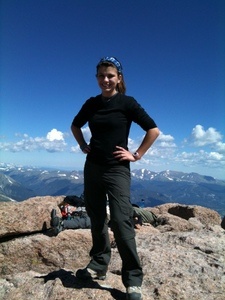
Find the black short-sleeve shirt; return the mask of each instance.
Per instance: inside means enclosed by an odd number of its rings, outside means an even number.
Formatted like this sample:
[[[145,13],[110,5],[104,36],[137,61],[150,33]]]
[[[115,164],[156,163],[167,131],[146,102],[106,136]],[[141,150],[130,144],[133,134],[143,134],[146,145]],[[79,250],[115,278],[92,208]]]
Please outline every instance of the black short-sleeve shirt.
[[[116,150],[116,146],[120,146],[128,150],[128,140],[131,124],[133,122],[137,123],[144,131],[157,127],[154,121],[134,98],[129,96],[118,94],[109,99],[104,99],[99,95],[95,97],[92,97],[85,102],[81,109],[75,117],[72,123],[75,126],[81,128],[87,123],[88,123],[92,136],[90,142],[91,151],[87,156],[87,160],[91,161],[98,164],[126,164],[130,162],[119,162],[114,156],[112,152]]]

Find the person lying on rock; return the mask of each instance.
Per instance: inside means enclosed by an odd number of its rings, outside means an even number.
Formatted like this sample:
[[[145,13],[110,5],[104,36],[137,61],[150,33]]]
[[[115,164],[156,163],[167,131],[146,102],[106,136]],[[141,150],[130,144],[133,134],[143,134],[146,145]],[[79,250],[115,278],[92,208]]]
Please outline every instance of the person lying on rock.
[[[90,219],[87,214],[85,207],[79,207],[74,209],[73,211],[70,210],[66,215],[64,208],[61,209],[62,215],[61,217],[57,216],[56,211],[56,209],[52,209],[51,214],[51,219],[50,224],[52,228],[52,231],[55,236],[60,232],[63,230],[70,229],[86,229],[91,228],[91,223]]]
[[[145,225],[150,225],[150,224],[155,227],[162,224],[161,220],[152,212],[149,210],[141,208],[137,205],[136,204],[132,204],[134,211],[134,217],[136,217],[137,219],[138,216],[141,217],[141,224],[140,221],[136,219],[138,224],[139,225],[135,226],[136,229],[140,229],[140,226]]]
[[[136,204],[132,204],[133,208],[133,224],[135,229],[142,229],[140,228],[144,225],[147,226],[151,225],[155,227],[161,224],[161,222],[157,216],[152,212],[146,209],[141,208],[137,205]],[[108,216],[109,218],[110,220],[110,216]]]
[[[64,198],[63,202],[58,205],[61,211],[61,217],[57,217],[55,208],[51,211],[51,220],[50,224],[52,228],[52,231],[55,236],[60,232],[67,229],[87,229],[91,228],[91,222],[89,217],[87,214],[86,209],[84,205],[83,199],[81,197],[73,196],[68,196]],[[156,227],[159,223],[156,215],[150,211],[140,208],[137,204],[132,204],[134,210],[133,215],[133,224],[135,229],[141,229],[141,225],[147,225],[151,224],[151,225]],[[110,213],[108,205],[107,207],[107,219],[108,227],[110,227]]]
[[[84,204],[84,200],[82,195],[79,197],[75,195],[70,195],[72,196],[66,196],[62,202],[58,206],[60,209],[61,213],[61,217],[57,216],[56,209],[52,209],[51,214],[51,219],[50,224],[52,228],[52,231],[55,236],[60,232],[63,230],[68,229],[87,229],[91,227],[91,222],[89,217],[87,214],[86,209]]]

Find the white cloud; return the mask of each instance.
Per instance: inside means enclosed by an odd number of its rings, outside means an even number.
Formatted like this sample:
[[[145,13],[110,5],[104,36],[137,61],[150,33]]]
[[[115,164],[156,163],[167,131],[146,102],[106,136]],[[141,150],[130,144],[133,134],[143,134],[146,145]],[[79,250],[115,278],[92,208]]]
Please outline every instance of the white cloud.
[[[30,137],[26,134],[20,135],[22,134],[16,134],[16,138],[17,137],[22,139],[16,142],[6,143],[0,143],[0,149],[5,151],[14,152],[19,152],[26,151],[30,152],[34,151],[45,150],[48,152],[61,152],[65,150],[67,144],[66,144],[64,140],[63,133],[55,129],[52,129],[51,131],[47,133],[46,138],[42,137]]]
[[[176,144],[174,142],[174,137],[170,135],[166,135],[162,133],[164,132],[160,132],[160,134],[156,141],[154,145],[157,147],[166,148],[176,148]]]
[[[131,138],[128,138],[128,147],[131,152],[135,152],[139,146],[140,144],[139,145],[139,140],[135,140]]]
[[[223,155],[219,153],[215,152],[210,152],[209,154],[209,158],[211,158],[211,159],[219,161],[223,159]]]
[[[72,146],[70,150],[71,152],[76,153],[82,152],[81,151],[79,145],[75,145],[77,146]]]
[[[158,154],[162,151],[165,152],[165,149],[168,148],[175,148],[177,147],[175,143],[174,142],[174,137],[170,135],[166,135],[161,132],[160,131],[160,135],[150,149],[147,151],[146,155],[156,155],[157,152]],[[143,135],[138,141],[138,139],[132,140],[134,139],[129,138],[128,143],[129,149],[131,149],[131,151],[135,151],[140,145],[144,137]]]
[[[174,137],[170,136],[172,135],[166,135],[162,133],[164,132],[160,132],[160,134],[158,138],[156,139],[159,141],[173,142],[174,141]]]
[[[216,129],[211,127],[206,130],[203,129],[205,128],[201,125],[197,125],[193,128],[191,136],[191,140],[194,146],[199,147],[216,144],[222,140],[222,136]]]
[[[215,148],[214,146],[215,150],[217,150],[217,152],[225,154],[225,143],[219,142],[217,144],[216,142]]]
[[[207,170],[207,173],[214,172],[215,174],[223,173],[225,165],[225,144],[222,140],[222,135],[215,129],[211,127],[205,131],[202,125],[196,125],[192,132],[191,139],[187,140],[185,144],[180,145],[175,143],[175,139],[172,135],[161,132],[157,140],[142,158],[141,160],[132,165],[132,167],[143,168],[172,169],[176,170],[197,171]],[[16,141],[7,142],[5,137],[2,137],[2,141],[6,141],[0,143],[0,150],[4,151],[6,156],[16,152],[22,155],[27,155],[26,152],[34,153],[35,159],[37,159],[36,151],[45,151],[46,153],[61,152],[66,159],[66,152],[71,152],[75,153],[75,159],[76,163],[81,161],[80,155],[82,154],[78,144],[77,143],[70,133],[64,133],[54,128],[47,133],[44,137],[31,137],[27,134],[16,134]],[[137,150],[144,136],[145,135],[137,137],[128,139],[128,145],[131,152],[133,152]],[[91,135],[89,127],[87,125],[82,131],[86,142],[89,143]],[[199,151],[196,151],[196,148],[191,148],[191,145],[201,147]],[[69,145],[65,142],[69,138]],[[82,155],[82,159],[86,158]]]
[[[88,144],[89,143],[91,138],[91,134],[90,130],[88,126],[85,126],[87,127],[81,129],[85,140]],[[79,146],[75,139],[73,139],[73,144],[74,142],[75,146],[73,146],[70,148],[70,152],[75,153],[81,153],[80,147]]]
[[[90,128],[88,126],[84,128],[82,128],[82,132],[85,140],[86,140],[87,143],[89,143],[91,136]]]
[[[152,146],[147,152],[146,155],[146,159],[149,158],[152,163],[153,158],[154,160],[159,159],[159,160],[170,159],[174,156],[177,150],[177,147],[174,141],[174,137],[170,135],[166,135],[162,133],[164,132],[160,132],[160,134],[156,141]]]
[[[197,152],[184,152],[177,154],[177,156],[173,159],[177,162],[182,163],[189,166],[200,165],[207,167],[213,167],[211,168],[218,167],[223,167],[221,166],[225,165],[225,159],[224,155],[221,154],[216,152],[207,152],[203,150],[201,150]]]
[[[135,163],[135,167],[140,168],[138,167],[145,168],[151,168],[154,166],[165,165],[169,160],[173,161],[173,159],[177,150],[177,147],[174,141],[174,137],[170,135],[166,135],[161,132],[157,140],[156,141],[145,154],[142,158],[142,159],[138,161]],[[143,135],[139,140],[137,139],[134,140],[132,139],[127,140],[129,141],[128,145],[131,152],[135,151],[140,145],[144,137]],[[134,167],[134,165],[131,166]]]
[[[50,141],[56,141],[54,140],[60,141],[64,141],[63,133],[62,132],[57,130],[58,129],[52,129],[51,131],[47,133],[46,139]]]

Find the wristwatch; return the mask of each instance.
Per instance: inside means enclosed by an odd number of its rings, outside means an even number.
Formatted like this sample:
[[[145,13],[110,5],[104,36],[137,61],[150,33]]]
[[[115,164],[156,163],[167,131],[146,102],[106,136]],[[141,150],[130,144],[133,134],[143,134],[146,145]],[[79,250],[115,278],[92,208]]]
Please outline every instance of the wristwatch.
[[[138,152],[137,151],[132,154],[135,159],[136,160],[140,159],[140,156]]]

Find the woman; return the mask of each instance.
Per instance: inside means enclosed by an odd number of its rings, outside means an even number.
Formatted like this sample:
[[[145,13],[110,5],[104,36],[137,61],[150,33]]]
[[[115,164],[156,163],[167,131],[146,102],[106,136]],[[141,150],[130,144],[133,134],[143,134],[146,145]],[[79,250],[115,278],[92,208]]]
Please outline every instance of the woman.
[[[108,198],[111,217],[111,226],[122,261],[122,280],[127,292],[127,299],[142,299],[141,288],[143,277],[142,270],[136,248],[135,233],[132,221],[133,215],[133,208],[130,202],[130,162],[134,162],[140,159],[150,147],[159,135],[159,131],[155,123],[134,98],[125,95],[126,90],[121,63],[114,57],[103,57],[97,65],[97,78],[98,84],[101,90],[101,94],[86,101],[74,119],[71,126],[71,130],[83,153],[87,154],[84,170],[84,195],[86,208],[92,224],[91,228],[93,245],[90,253],[91,259],[86,268],[77,271],[76,276],[85,279],[92,278],[105,279],[107,270],[111,255],[111,251],[107,225],[106,222],[106,203]],[[135,153],[131,153],[128,149],[128,137],[132,121],[137,123],[146,133],[142,142]],[[81,128],[88,122],[92,136],[89,144],[87,144],[82,133]]]

